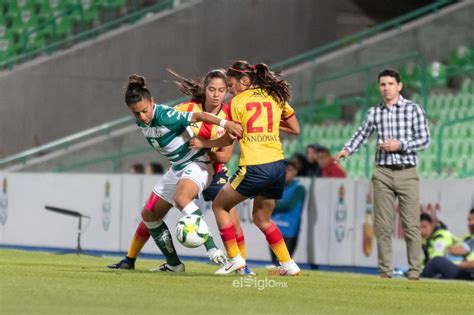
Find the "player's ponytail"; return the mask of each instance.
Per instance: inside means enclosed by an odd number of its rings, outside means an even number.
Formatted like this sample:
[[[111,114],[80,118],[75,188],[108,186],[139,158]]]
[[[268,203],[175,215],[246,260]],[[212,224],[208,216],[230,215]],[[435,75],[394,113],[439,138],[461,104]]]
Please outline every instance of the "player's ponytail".
[[[246,61],[240,60],[231,65],[227,71],[227,76],[234,77],[239,80],[244,76],[248,76],[251,82],[250,84],[255,86],[264,90],[279,103],[283,104],[289,100],[290,96],[290,89],[289,85],[286,81],[279,79],[280,75],[281,74],[271,71],[267,65],[263,63],[259,63],[254,66],[250,64]]]
[[[285,81],[279,78],[281,73],[276,73],[270,70],[268,66],[264,63],[260,63],[255,65],[255,79],[254,84],[265,90],[271,96],[279,103],[282,104],[286,103],[290,97],[290,85]]]
[[[143,99],[151,101],[151,94],[146,85],[146,81],[144,77],[136,74],[132,74],[129,78],[126,88],[125,97],[125,101],[128,106],[139,102]]]
[[[180,75],[172,70],[168,69],[166,70],[175,78],[174,82],[178,87],[181,93],[192,97],[193,101],[204,105],[206,100],[206,94],[205,90],[208,85],[213,78],[219,78],[226,82],[226,75],[224,71],[220,69],[210,70],[203,79],[195,80],[190,79]]]

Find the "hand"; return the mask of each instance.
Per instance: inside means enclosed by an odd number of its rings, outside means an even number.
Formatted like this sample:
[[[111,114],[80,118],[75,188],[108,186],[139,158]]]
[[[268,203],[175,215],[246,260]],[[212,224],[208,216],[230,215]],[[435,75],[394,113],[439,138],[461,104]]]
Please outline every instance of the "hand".
[[[204,148],[204,144],[202,140],[203,139],[197,138],[192,138],[189,142],[190,146],[188,146],[192,149],[199,149]]]
[[[243,129],[241,125],[237,123],[231,121],[227,121],[225,125],[225,129],[229,132],[229,134],[237,137],[240,138],[242,137]]]
[[[348,157],[349,156],[349,152],[345,149],[343,149],[336,155],[335,160],[336,164],[341,158],[344,159]]]
[[[383,151],[390,152],[399,151],[401,147],[401,145],[400,141],[393,139],[388,139],[387,141],[386,139],[383,143],[379,145],[379,149]]]

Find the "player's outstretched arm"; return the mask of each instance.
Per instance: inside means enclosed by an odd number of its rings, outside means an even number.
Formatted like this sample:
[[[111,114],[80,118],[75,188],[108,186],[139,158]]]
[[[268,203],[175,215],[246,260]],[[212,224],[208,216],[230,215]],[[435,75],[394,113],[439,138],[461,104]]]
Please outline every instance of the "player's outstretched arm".
[[[231,134],[238,137],[241,137],[242,135],[243,130],[241,125],[237,123],[223,119],[220,118],[214,115],[204,112],[194,112],[191,118],[190,122],[195,122],[200,121],[216,125],[218,125],[224,128]]]
[[[229,145],[221,148],[216,149],[218,150],[212,150],[211,152],[207,152],[213,162],[222,163],[227,163],[230,159],[232,155],[233,150],[233,146]]]
[[[289,118],[280,122],[280,131],[290,134],[295,135],[299,135],[300,131],[300,126],[298,121],[295,115],[294,115]]]
[[[228,134],[230,133],[225,133],[224,135],[218,138],[211,140],[203,139],[198,137],[190,140],[190,147],[194,149],[207,148],[224,147],[228,146],[233,143],[234,139],[233,137]]]

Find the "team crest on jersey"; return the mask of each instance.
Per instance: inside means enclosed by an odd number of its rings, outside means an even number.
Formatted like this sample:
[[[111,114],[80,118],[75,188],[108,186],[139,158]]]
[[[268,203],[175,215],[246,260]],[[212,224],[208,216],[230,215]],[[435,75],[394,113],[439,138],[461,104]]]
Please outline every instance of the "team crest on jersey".
[[[157,138],[161,137],[164,133],[160,128],[152,127],[146,127],[141,129],[145,137],[156,138]]]
[[[218,184],[226,184],[227,181],[223,178],[220,178],[218,182]]]

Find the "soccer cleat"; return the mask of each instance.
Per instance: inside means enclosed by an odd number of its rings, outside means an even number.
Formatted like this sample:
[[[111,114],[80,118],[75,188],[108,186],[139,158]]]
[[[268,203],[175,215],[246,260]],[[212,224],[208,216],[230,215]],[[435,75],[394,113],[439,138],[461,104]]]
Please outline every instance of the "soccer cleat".
[[[282,276],[296,276],[300,275],[301,271],[297,264],[292,260],[291,261],[284,263],[285,262],[280,262],[279,273]]]
[[[236,274],[243,275],[249,275],[253,276],[257,274],[256,273],[249,269],[248,266],[246,266],[242,269],[238,270],[235,271]]]
[[[244,259],[242,258],[240,254],[239,253],[236,257],[232,258],[229,259],[220,269],[215,272],[215,274],[220,275],[226,275],[245,268],[246,267],[246,263]]]
[[[172,266],[166,263],[163,263],[163,264],[157,267],[150,269],[150,271],[155,272],[185,272],[185,265],[182,263],[179,264],[175,266]]]
[[[227,262],[227,258],[223,252],[223,251],[217,248],[211,248],[207,253],[207,254],[211,261],[218,265],[223,265]]]
[[[134,270],[135,268],[134,263],[136,262],[126,258],[119,262],[114,264],[107,265],[108,268],[113,269],[119,269]]]

